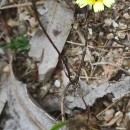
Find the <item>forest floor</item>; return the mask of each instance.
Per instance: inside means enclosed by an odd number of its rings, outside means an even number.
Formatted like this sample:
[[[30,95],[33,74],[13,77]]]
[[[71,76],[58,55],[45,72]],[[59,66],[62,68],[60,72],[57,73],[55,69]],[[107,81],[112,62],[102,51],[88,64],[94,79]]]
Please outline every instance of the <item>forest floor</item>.
[[[26,84],[26,89],[27,87],[29,97],[42,109],[52,116],[55,121],[59,121],[70,120],[69,125],[70,123],[69,130],[130,130],[130,60],[130,0],[118,0],[109,8],[105,7],[105,10],[100,12],[95,13],[92,8],[88,6],[81,9],[76,4],[74,0],[66,0],[62,7],[55,0],[52,0],[54,2],[36,1],[36,5],[27,0],[25,4],[22,0],[18,1],[12,0],[7,1],[1,0],[0,11],[0,85],[1,85],[8,81],[9,73],[14,73],[16,80]],[[6,130],[14,130],[14,128],[8,129],[9,123],[7,123],[8,117],[6,106],[8,109],[8,104],[9,100],[0,97],[0,102],[4,102],[0,107],[0,128]],[[41,27],[44,26],[48,34],[48,36],[44,34],[45,30]],[[39,23],[39,17],[42,22],[42,26]],[[13,71],[11,72],[10,64],[11,64]],[[53,5],[55,1],[57,6]],[[53,10],[53,6],[55,6],[55,10]],[[2,96],[2,88],[0,93]],[[34,9],[37,8],[38,12]],[[51,40],[45,40],[49,38]],[[11,58],[13,58],[12,63]]]

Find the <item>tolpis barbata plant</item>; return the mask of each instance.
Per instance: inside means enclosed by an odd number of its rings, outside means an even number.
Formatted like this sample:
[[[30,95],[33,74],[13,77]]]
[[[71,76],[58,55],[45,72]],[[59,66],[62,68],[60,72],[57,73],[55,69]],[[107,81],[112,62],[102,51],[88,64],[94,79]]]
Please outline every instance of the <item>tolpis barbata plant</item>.
[[[93,6],[94,12],[98,12],[104,10],[104,5],[108,7],[109,9],[111,6],[115,1],[116,0],[76,0],[76,2],[79,6],[81,8],[85,7],[87,5]]]

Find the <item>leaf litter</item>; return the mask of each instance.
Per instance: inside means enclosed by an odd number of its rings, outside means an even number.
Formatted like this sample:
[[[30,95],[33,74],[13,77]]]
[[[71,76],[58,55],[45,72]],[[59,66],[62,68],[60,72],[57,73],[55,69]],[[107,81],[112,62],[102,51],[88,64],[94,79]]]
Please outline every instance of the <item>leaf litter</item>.
[[[74,5],[74,1],[65,1],[69,6],[68,8],[64,3],[60,4],[54,1],[45,1],[37,7],[43,24],[52,40],[56,43],[60,41],[58,48],[62,53],[63,57],[67,57],[66,62],[69,69],[69,71],[67,70],[66,66],[63,66],[61,60],[58,59],[58,54],[44,35],[41,29],[39,30],[39,24],[33,12],[32,4],[28,1],[28,6],[23,7],[21,3],[16,3],[20,6],[13,6],[13,2],[11,6],[17,10],[18,17],[7,18],[2,25],[3,28],[0,28],[1,38],[1,45],[5,42],[9,43],[11,35],[9,35],[8,25],[15,36],[18,33],[24,33],[26,37],[30,39],[31,50],[28,57],[28,53],[16,54],[13,63],[13,67],[16,78],[26,84],[23,84],[18,81],[16,87],[22,84],[18,90],[21,94],[20,96],[26,98],[25,100],[29,101],[29,104],[34,102],[39,103],[40,107],[36,111],[36,115],[33,109],[38,107],[35,103],[32,107],[31,113],[24,117],[23,114],[27,110],[22,106],[13,106],[14,111],[10,112],[14,119],[6,120],[6,123],[0,125],[6,129],[13,122],[17,127],[18,130],[28,126],[31,129],[38,129],[38,126],[27,118],[31,115],[36,117],[40,115],[38,111],[43,110],[43,117],[38,117],[38,121],[47,129],[49,129],[55,124],[57,119],[63,119],[62,112],[66,113],[66,119],[70,120],[70,129],[88,129],[92,128],[99,129],[123,129],[130,130],[129,121],[129,78],[129,58],[130,20],[130,10],[129,8],[130,4],[128,0],[119,0],[113,5],[111,9],[105,9],[105,11],[96,13],[92,12],[91,9],[86,8],[80,9]],[[17,104],[20,104],[19,96],[14,93],[12,95],[7,93],[7,97],[4,96],[1,107],[1,113],[7,109],[13,107],[9,104],[16,102],[12,97],[16,96]],[[69,83],[68,74],[72,80],[79,74],[79,86],[74,84],[70,85],[64,96],[66,101],[62,102],[63,90]],[[52,115],[55,120],[52,124],[51,121],[51,116],[47,117],[48,119],[47,124],[42,124],[44,118],[48,113]],[[6,53],[1,55],[2,62],[9,61]],[[2,85],[9,83],[11,85],[10,75],[7,81],[6,77]],[[5,74],[7,69],[2,69],[1,73],[3,78],[3,74],[7,75],[9,71]],[[17,108],[21,108],[23,112],[22,114],[16,114],[18,110]],[[11,7],[7,5],[1,5],[7,10]],[[1,89],[1,95],[6,95],[6,92]],[[83,57],[83,53],[85,51],[84,62],[81,62]],[[63,14],[66,15],[65,20],[61,19]],[[21,125],[25,123],[24,120],[32,124]],[[9,107],[4,108],[6,101]],[[48,69],[49,61],[52,67]],[[45,71],[45,76],[39,76]],[[32,97],[32,101],[29,99],[28,94]],[[42,71],[40,70],[39,66],[43,67]],[[81,71],[79,70],[79,66],[82,66]],[[2,35],[1,30],[6,33]],[[8,91],[11,89],[3,87]],[[31,45],[32,40],[36,41]],[[13,125],[9,130],[14,129]],[[74,22],[73,19],[73,13],[75,13],[74,18]],[[21,120],[17,121],[19,116]],[[45,58],[47,62],[45,66]],[[26,88],[28,89],[28,93],[26,92]],[[60,107],[63,103],[64,107]],[[55,17],[52,16],[52,11]],[[6,98],[11,95],[11,98]],[[90,122],[93,121],[96,125]],[[18,127],[16,122],[20,125]],[[68,71],[72,74],[69,75]],[[67,17],[68,14],[71,17]],[[22,89],[25,88],[22,93]],[[31,105],[27,106],[31,108]],[[53,21],[48,21],[48,19]],[[38,58],[34,56],[35,54]],[[32,60],[29,56],[33,58]],[[24,101],[23,104],[27,102]],[[56,13],[55,14],[53,8]],[[34,128],[30,127],[34,126]]]

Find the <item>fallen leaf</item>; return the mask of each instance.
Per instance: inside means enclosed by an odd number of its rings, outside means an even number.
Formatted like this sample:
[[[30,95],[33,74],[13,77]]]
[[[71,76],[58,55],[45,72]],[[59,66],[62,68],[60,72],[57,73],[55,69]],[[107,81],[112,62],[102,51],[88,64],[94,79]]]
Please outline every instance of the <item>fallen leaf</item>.
[[[71,29],[71,25],[73,21],[73,11],[70,9],[68,9],[67,5],[61,1],[57,2],[54,0],[49,0],[44,2],[44,8],[48,11],[42,16],[41,21],[47,32],[50,37],[60,52],[61,52],[63,48],[67,38]],[[38,65],[39,79],[42,80],[43,80],[44,84],[48,81],[56,66],[58,61],[58,54],[45,35],[41,30],[38,30],[35,35],[30,41],[31,49],[30,47],[29,56],[31,57],[35,60],[41,61],[40,62]]]

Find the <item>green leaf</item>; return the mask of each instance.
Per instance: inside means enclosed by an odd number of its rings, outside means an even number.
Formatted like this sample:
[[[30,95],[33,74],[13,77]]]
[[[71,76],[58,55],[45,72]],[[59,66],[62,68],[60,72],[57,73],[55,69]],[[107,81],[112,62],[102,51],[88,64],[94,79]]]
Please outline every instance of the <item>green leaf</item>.
[[[11,39],[11,43],[7,44],[4,48],[5,49],[10,49],[16,53],[21,52],[27,52],[28,51],[30,47],[29,44],[29,40],[25,37],[23,36],[25,35],[20,34]]]
[[[68,124],[68,121],[63,121],[65,122],[59,122],[52,127],[51,130],[58,130],[64,126]]]

